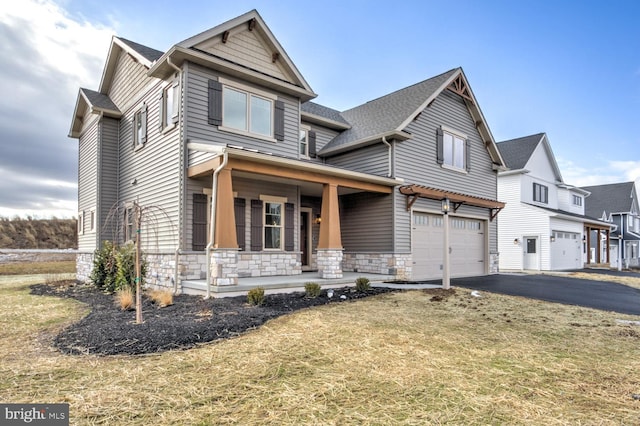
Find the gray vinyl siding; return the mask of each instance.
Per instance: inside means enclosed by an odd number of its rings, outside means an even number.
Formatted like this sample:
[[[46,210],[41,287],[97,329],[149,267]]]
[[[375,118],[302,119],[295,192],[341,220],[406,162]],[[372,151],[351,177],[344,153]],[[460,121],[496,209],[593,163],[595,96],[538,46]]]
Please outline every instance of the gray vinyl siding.
[[[135,60],[127,53],[123,51],[120,53],[116,67],[108,93],[111,100],[122,110],[128,109],[144,91],[147,86],[157,79],[149,78],[146,74],[148,69]]]
[[[492,169],[492,162],[470,114],[461,97],[445,90],[436,99],[431,106],[424,110],[417,120],[408,125],[405,130],[413,135],[412,139],[395,143],[395,165],[396,177],[404,179],[406,184],[417,184],[492,199],[497,198],[497,175]],[[463,173],[441,167],[436,161],[436,129],[442,125],[449,127],[465,134],[471,142],[471,157],[470,172]],[[406,209],[406,197],[400,195],[396,204],[396,250],[402,252],[410,250],[410,235],[411,231],[410,214]],[[489,252],[497,252],[497,219],[489,223]],[[457,213],[490,218],[488,209],[463,206]],[[440,204],[429,200],[420,200],[413,206],[416,208],[424,203],[428,207],[440,211]]]
[[[341,212],[340,219],[342,242],[345,252],[390,252],[393,248],[393,235],[392,196],[387,194],[365,193],[358,193],[341,196],[340,203]]]
[[[78,249],[82,251],[93,251],[96,247],[96,234],[90,231],[90,226],[89,219],[90,211],[96,207],[97,199],[97,167],[99,128],[99,123],[96,116],[87,113],[85,116],[88,123],[79,139],[78,191],[78,212],[84,212],[84,227],[78,235]]]
[[[146,226],[143,226],[143,247],[147,252],[174,251],[179,245],[180,176],[180,124],[164,133],[159,130],[159,99],[162,88],[160,81],[154,88],[145,94],[144,98],[124,113],[120,123],[119,160],[119,173],[120,203],[137,201],[145,211]],[[147,105],[147,142],[141,149],[133,150],[133,119],[135,112],[141,108],[143,100]]]
[[[117,181],[118,163],[118,144],[119,120],[103,117],[101,125],[100,150],[100,166],[98,174],[99,186],[99,198],[96,212],[97,234],[98,244],[105,240],[112,241],[116,240],[117,223],[111,211],[117,207],[118,193]]]
[[[201,142],[209,142],[213,144],[228,144],[257,150],[291,158],[298,158],[298,142],[300,118],[299,113],[299,100],[282,95],[265,88],[259,87],[258,88],[278,95],[278,100],[283,101],[285,105],[285,141],[272,142],[234,133],[219,130],[217,126],[208,124],[208,79],[218,79],[218,74],[199,66],[189,63],[185,70],[187,75],[185,93],[186,98],[185,103],[186,107],[185,116],[187,120],[185,125],[187,141],[197,140]],[[189,152],[189,166],[200,163],[211,157],[211,154],[196,152]]]
[[[316,152],[318,152],[327,144],[339,134],[337,131],[313,124],[306,122],[302,122],[303,125],[310,127],[312,131],[316,132]],[[309,158],[309,160],[315,163],[324,163],[324,161],[321,157],[317,156],[316,158]]]
[[[367,173],[379,176],[387,176],[389,168],[388,151],[388,147],[382,143],[368,146],[356,151],[350,151],[327,159],[326,164],[344,168],[355,171]]]

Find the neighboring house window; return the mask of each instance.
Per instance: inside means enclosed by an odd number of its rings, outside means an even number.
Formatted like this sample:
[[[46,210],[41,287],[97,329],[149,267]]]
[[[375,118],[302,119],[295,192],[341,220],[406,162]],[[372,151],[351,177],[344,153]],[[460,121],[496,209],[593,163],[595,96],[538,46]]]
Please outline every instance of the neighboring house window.
[[[466,135],[460,133],[452,129],[443,126],[437,129],[437,162],[443,166],[449,167],[463,171],[470,171],[470,152],[469,141]]]
[[[582,206],[582,197],[575,195],[573,195],[573,204],[577,206]]]
[[[533,183],[533,201],[542,203],[547,204],[548,202],[548,187],[545,186],[537,183]]]
[[[221,126],[221,129],[271,140],[275,139],[279,141],[284,140],[284,103],[277,100],[276,96],[270,93],[229,80],[220,77],[219,81],[209,79],[208,94],[209,99],[208,118],[209,124]]]
[[[171,127],[171,128],[178,122],[179,114],[180,95],[179,88],[179,82],[175,81],[163,89],[159,103],[160,107],[160,126],[161,130]]]
[[[84,211],[80,211],[78,215],[78,219],[77,223],[78,229],[78,233],[79,235],[83,235],[84,233]]]
[[[134,114],[133,126],[134,142],[134,148],[137,149],[143,147],[146,142],[147,138],[147,109],[146,104]]]

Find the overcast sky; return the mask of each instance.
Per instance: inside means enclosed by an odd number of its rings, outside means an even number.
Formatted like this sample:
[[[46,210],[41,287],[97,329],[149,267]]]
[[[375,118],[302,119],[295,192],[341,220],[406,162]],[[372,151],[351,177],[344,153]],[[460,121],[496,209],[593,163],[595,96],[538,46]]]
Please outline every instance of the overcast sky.
[[[248,11],[255,7],[319,97],[315,101],[341,111],[461,65],[497,142],[546,131],[566,184],[591,185],[640,179],[640,1],[501,1],[483,0],[378,2],[338,0],[218,1],[111,0],[15,0],[0,7],[0,91],[5,95],[0,102],[0,216],[26,215],[68,217],[77,216],[77,140],[67,138],[79,87],[97,90],[112,34],[164,51],[180,41]]]

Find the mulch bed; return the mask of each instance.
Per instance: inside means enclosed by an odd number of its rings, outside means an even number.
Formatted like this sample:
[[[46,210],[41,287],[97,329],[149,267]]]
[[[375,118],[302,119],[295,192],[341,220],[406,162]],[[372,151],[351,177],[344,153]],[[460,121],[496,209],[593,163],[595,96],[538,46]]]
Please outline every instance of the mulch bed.
[[[131,355],[154,353],[177,349],[185,349],[216,340],[237,336],[261,325],[271,319],[302,309],[332,303],[343,303],[379,294],[399,291],[395,289],[372,287],[366,292],[357,292],[354,288],[346,287],[335,289],[333,297],[328,299],[326,289],[316,298],[308,298],[301,292],[266,295],[263,306],[248,305],[246,296],[204,299],[198,296],[186,295],[175,296],[173,305],[160,308],[147,298],[143,296],[143,324],[135,324],[135,311],[123,311],[115,304],[113,295],[105,294],[90,285],[68,283],[64,285],[39,284],[31,286],[31,294],[72,298],[87,304],[92,309],[86,317],[62,331],[54,340],[54,345],[63,352],[68,354]]]

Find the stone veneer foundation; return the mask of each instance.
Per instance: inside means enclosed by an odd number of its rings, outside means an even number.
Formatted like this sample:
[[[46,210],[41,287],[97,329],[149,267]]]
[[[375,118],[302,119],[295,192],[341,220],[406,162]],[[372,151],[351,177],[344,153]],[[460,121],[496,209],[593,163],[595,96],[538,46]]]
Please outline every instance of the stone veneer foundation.
[[[335,279],[343,277],[342,261],[343,257],[343,251],[340,249],[317,249],[317,265],[320,278],[325,279]]]
[[[412,258],[411,254],[375,253],[344,253],[343,266],[343,271],[348,271],[388,275],[392,275],[397,279],[405,280],[411,278],[412,268]]]
[[[302,269],[299,252],[276,252],[272,253],[264,252],[242,252],[238,254],[238,261],[237,268],[239,277],[254,277],[284,275],[301,275]]]

